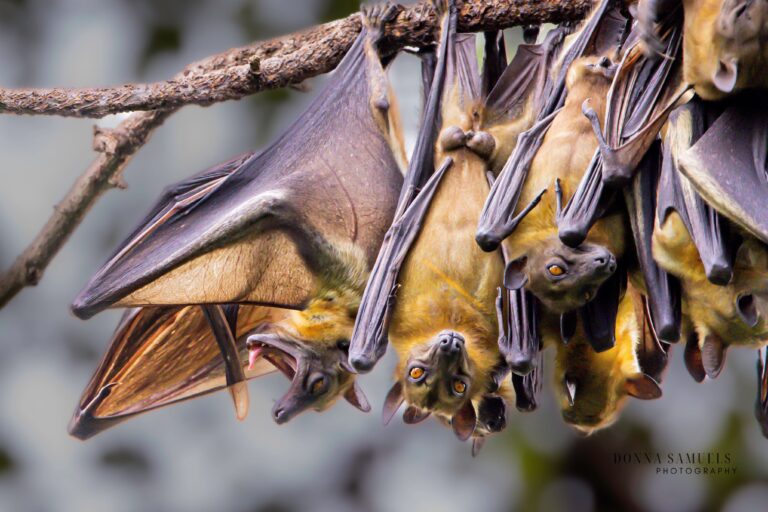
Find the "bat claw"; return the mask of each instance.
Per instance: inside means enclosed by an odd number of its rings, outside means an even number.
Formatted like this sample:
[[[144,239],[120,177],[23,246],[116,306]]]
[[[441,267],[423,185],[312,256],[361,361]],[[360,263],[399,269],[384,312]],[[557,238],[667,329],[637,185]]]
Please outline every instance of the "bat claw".
[[[242,421],[247,417],[249,406],[249,397],[247,385],[246,381],[242,381],[234,384],[228,388],[233,401],[237,420]]]

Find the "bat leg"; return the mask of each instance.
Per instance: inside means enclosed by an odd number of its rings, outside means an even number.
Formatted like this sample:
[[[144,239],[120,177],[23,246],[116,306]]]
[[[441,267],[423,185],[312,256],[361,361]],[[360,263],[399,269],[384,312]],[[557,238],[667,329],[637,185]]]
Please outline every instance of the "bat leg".
[[[224,362],[227,387],[232,397],[237,419],[242,421],[247,417],[249,401],[246,379],[239,357],[237,346],[226,313],[221,305],[202,305],[201,307],[211,328],[222,355]]]

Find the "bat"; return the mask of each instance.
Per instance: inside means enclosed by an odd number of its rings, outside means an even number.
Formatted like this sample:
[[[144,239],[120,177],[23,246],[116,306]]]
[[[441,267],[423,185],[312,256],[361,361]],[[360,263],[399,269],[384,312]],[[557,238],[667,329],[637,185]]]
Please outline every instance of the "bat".
[[[503,239],[508,237],[534,203],[521,203],[529,206],[518,210],[521,193],[533,161],[553,120],[565,103],[567,75],[574,61],[583,56],[604,54],[620,46],[627,21],[621,14],[617,4],[611,0],[602,0],[576,33],[572,34],[566,42],[549,80],[543,86],[546,100],[538,111],[534,125],[527,131],[521,134],[518,142],[495,182],[483,207],[477,229],[476,241],[484,251],[495,251]]]
[[[684,26],[684,80],[694,86],[698,96],[706,100],[718,100],[741,90],[768,87],[768,79],[764,72],[768,59],[768,47],[764,43],[768,33],[768,7],[763,1],[747,0],[649,0],[638,2],[638,16],[643,27],[643,38],[647,47],[646,53],[658,52],[659,46],[659,31],[656,24],[668,19],[682,4],[684,12],[684,21],[678,21]]]
[[[644,355],[643,361],[647,364],[655,360],[646,354],[642,330],[643,315],[638,316],[638,311],[642,312],[643,305],[641,295],[630,288],[621,300],[616,321],[616,343],[614,347],[599,353],[594,351],[586,339],[582,330],[578,329],[568,344],[557,344],[555,362],[555,390],[564,420],[579,432],[588,435],[607,427],[616,421],[629,396],[641,399],[658,399],[662,392],[657,380],[646,373],[649,369],[660,375],[659,365],[643,368],[638,357],[638,352]],[[654,355],[658,356],[655,345],[653,348]]]
[[[768,438],[768,351],[764,348],[758,349],[757,360],[757,393],[755,407],[755,415],[764,437]]]
[[[663,41],[664,59],[652,59],[643,54],[638,25],[629,35],[621,48],[621,59],[616,67],[607,99],[604,126],[587,98],[582,107],[583,113],[589,119],[598,141],[598,149],[576,191],[558,219],[559,234],[564,243],[575,246],[583,242],[594,223],[605,214],[618,196],[617,191],[629,182],[643,157],[649,149],[670,112],[675,106],[690,99],[692,93],[681,78],[682,32],[676,17],[666,23]]]
[[[735,226],[754,226],[750,218],[739,217],[741,224],[733,225],[699,195],[691,180],[682,171],[682,156],[700,152],[705,142],[703,135],[710,134],[705,143],[713,146],[713,161],[705,166],[715,168],[729,164],[721,159],[723,154],[744,152],[739,147],[753,142],[750,137],[738,142],[733,129],[728,137],[723,131],[709,132],[722,120],[730,122],[721,107],[693,100],[672,113],[665,129],[665,148],[659,185],[656,226],[653,235],[653,255],[660,267],[680,280],[683,300],[683,312],[690,320],[693,331],[687,337],[685,355],[686,365],[694,379],[701,381],[706,376],[715,379],[723,368],[727,348],[731,345],[762,346],[768,333],[765,321],[768,259],[765,245],[745,230],[738,231]],[[759,194],[759,190],[752,190],[745,178],[742,195],[736,199],[748,206],[751,194]],[[751,165],[743,167],[729,165],[727,169],[739,174],[763,172]],[[700,180],[704,174],[697,170],[689,164],[688,173]],[[720,171],[713,179],[721,180],[734,179]],[[720,198],[716,204],[723,204],[728,201]],[[710,136],[714,133],[721,135],[716,140]]]
[[[621,214],[607,216],[591,231],[589,240],[575,248],[562,243],[557,231],[557,219],[561,212],[563,198],[575,189],[598,145],[588,121],[581,113],[581,105],[587,97],[593,98],[596,107],[602,114],[602,102],[610,86],[611,60],[601,57],[585,57],[574,61],[567,75],[568,93],[564,105],[554,118],[531,165],[527,177],[518,196],[522,204],[530,205],[514,213],[522,219],[504,243],[509,254],[504,276],[504,284],[507,289],[519,289],[525,286],[547,310],[560,314],[565,314],[580,308],[595,298],[600,288],[617,269],[617,259],[623,255],[624,247],[625,220]],[[555,194],[547,196],[542,192],[555,183]]]
[[[552,39],[545,41],[543,49],[523,47],[496,80],[486,97],[481,90],[483,82],[476,68],[474,35],[456,35],[456,8],[452,1],[434,4],[440,14],[441,28],[436,67],[423,119],[393,224],[386,236],[364,294],[352,338],[349,362],[359,371],[369,371],[391,342],[398,356],[395,383],[385,399],[383,418],[387,423],[404,401],[407,405],[403,419],[410,423],[432,415],[448,423],[462,441],[472,436],[477,426],[477,405],[493,387],[493,372],[500,360],[494,306],[496,289],[502,278],[503,264],[501,254],[486,254],[474,243],[474,227],[489,188],[485,173],[494,167],[495,155],[511,144],[534,116],[545,68],[551,61]],[[484,67],[485,84],[495,81],[489,75],[501,65],[492,63],[502,52],[498,49],[487,54]]]
[[[226,384],[232,392],[239,418],[244,416],[247,398],[238,342],[231,326],[237,324],[238,309],[226,319],[227,304],[295,309],[273,324],[271,332],[257,332],[249,338],[252,360],[262,353],[269,361],[291,362],[292,391],[287,396],[307,398],[302,401],[282,400],[286,407],[273,411],[278,423],[350,389],[349,367],[341,368],[339,361],[346,362],[349,338],[368,272],[395,211],[402,182],[401,169],[405,160],[395,102],[377,48],[383,22],[397,10],[393,5],[369,8],[363,18],[364,28],[321,94],[285,133],[263,151],[242,155],[168,189],[155,207],[74,300],[73,311],[85,318],[107,307],[147,308],[137,318],[154,318],[151,308],[170,308],[177,313],[194,304],[209,323],[224,360]],[[145,343],[123,345],[120,328],[109,357],[121,362],[127,357],[140,357]],[[161,330],[174,323],[167,319],[143,324],[147,331],[137,333],[141,341],[164,336]],[[203,366],[189,368],[181,364],[171,380],[191,387],[197,382],[188,382]],[[101,386],[110,386],[113,369],[96,370]],[[302,386],[319,382],[310,397],[296,387],[299,380]],[[323,370],[321,362],[331,365],[307,381],[306,370]],[[148,409],[157,405],[151,399],[136,405]],[[111,414],[122,410],[119,404],[107,407]],[[85,392],[100,396],[100,388]],[[191,333],[186,339],[201,339]]]

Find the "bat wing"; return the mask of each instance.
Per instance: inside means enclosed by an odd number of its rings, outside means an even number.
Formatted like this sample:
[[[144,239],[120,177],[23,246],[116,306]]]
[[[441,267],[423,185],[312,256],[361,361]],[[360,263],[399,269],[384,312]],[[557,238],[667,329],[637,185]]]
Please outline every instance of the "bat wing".
[[[762,241],[768,244],[768,214],[765,209],[768,198],[768,166],[766,155],[768,148],[768,103],[758,98],[751,98],[751,101],[740,102],[728,108],[689,149],[682,152],[679,157],[680,169],[703,199],[718,212]]]
[[[317,289],[321,273],[334,270],[327,260],[335,255],[328,247],[355,244],[371,265],[393,215],[402,181],[399,163],[404,160],[397,133],[396,116],[390,114],[391,99],[383,67],[374,48],[376,35],[366,27],[343,59],[326,88],[286,132],[264,151],[238,158],[170,189],[144,223],[138,227],[89,283],[72,305],[75,313],[84,318],[110,306],[142,306],[240,302],[301,308]]]
[[[209,324],[199,306],[179,307],[135,308],[127,310],[113,336],[109,348],[84,392],[69,426],[69,433],[81,439],[86,439],[129,418],[144,412],[226,388],[225,365]],[[258,360],[253,368],[248,368],[248,357],[245,345],[247,334],[262,324],[274,321],[280,310],[257,306],[240,306],[237,324],[237,346],[246,379],[251,379],[275,371],[274,367],[263,359]]]
[[[709,206],[695,190],[688,178],[679,172],[678,157],[699,140],[708,123],[706,107],[700,101],[693,101],[675,110],[670,117],[664,141],[662,167],[658,193],[657,214],[659,223],[663,224],[669,212],[675,209],[686,227],[698,251],[708,278],[712,283],[724,285],[731,281],[733,270],[734,251],[729,249],[730,235],[727,220],[721,217],[717,211]]]
[[[359,371],[370,371],[386,350],[388,342],[387,332],[390,318],[394,308],[398,277],[400,268],[420,230],[422,222],[442,176],[452,164],[450,157],[435,171],[435,147],[440,127],[441,102],[446,89],[447,77],[452,77],[451,84],[459,86],[459,101],[469,101],[469,91],[477,91],[477,75],[462,70],[462,65],[469,65],[473,70],[474,53],[468,54],[470,49],[469,39],[463,38],[464,45],[456,45],[456,7],[450,3],[442,17],[440,41],[437,51],[437,59],[419,133],[404,181],[393,223],[386,234],[363,295],[351,339],[349,355],[350,364]]]
[[[548,79],[541,88],[543,100],[538,111],[535,124],[531,128],[520,135],[514,150],[505,164],[492,188],[481,213],[476,237],[479,245],[486,251],[495,250],[503,239],[510,235],[531,205],[522,210],[521,214],[515,215],[520,194],[532,161],[537,152],[552,121],[564,103],[566,94],[565,83],[568,69],[575,60],[583,55],[603,53],[620,44],[627,20],[612,6],[610,1],[603,1],[593,13],[591,17],[562,52],[564,32],[554,33],[550,42],[552,54],[559,52],[563,53],[557,73],[553,79]]]
[[[567,245],[575,247],[584,241],[590,228],[612,204],[616,196],[616,189],[626,184],[631,179],[641,160],[657,137],[658,133],[671,111],[676,105],[689,99],[692,94],[682,79],[682,30],[678,18],[668,18],[663,40],[665,53],[671,58],[659,59],[644,56],[639,40],[642,27],[637,25],[624,44],[623,57],[617,69],[607,97],[605,131],[600,126],[597,115],[586,101],[583,107],[585,115],[590,119],[599,144],[598,150],[574,194],[557,220],[560,238]],[[681,10],[676,16],[682,16]]]
[[[653,145],[642,161],[638,170],[628,187],[624,188],[624,197],[628,213],[640,269],[644,278],[650,319],[649,326],[655,336],[667,342],[674,342],[680,340],[681,330],[681,291],[679,281],[658,266],[652,255],[652,238],[656,208],[656,201],[661,164],[660,144]],[[654,374],[648,374],[655,378]]]

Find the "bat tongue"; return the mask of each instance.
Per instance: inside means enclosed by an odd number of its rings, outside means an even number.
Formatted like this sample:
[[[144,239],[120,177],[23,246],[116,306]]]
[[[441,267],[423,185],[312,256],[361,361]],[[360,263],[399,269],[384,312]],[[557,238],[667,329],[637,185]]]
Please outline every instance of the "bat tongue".
[[[262,355],[263,350],[261,346],[257,346],[249,350],[249,370],[253,370],[255,363]]]

